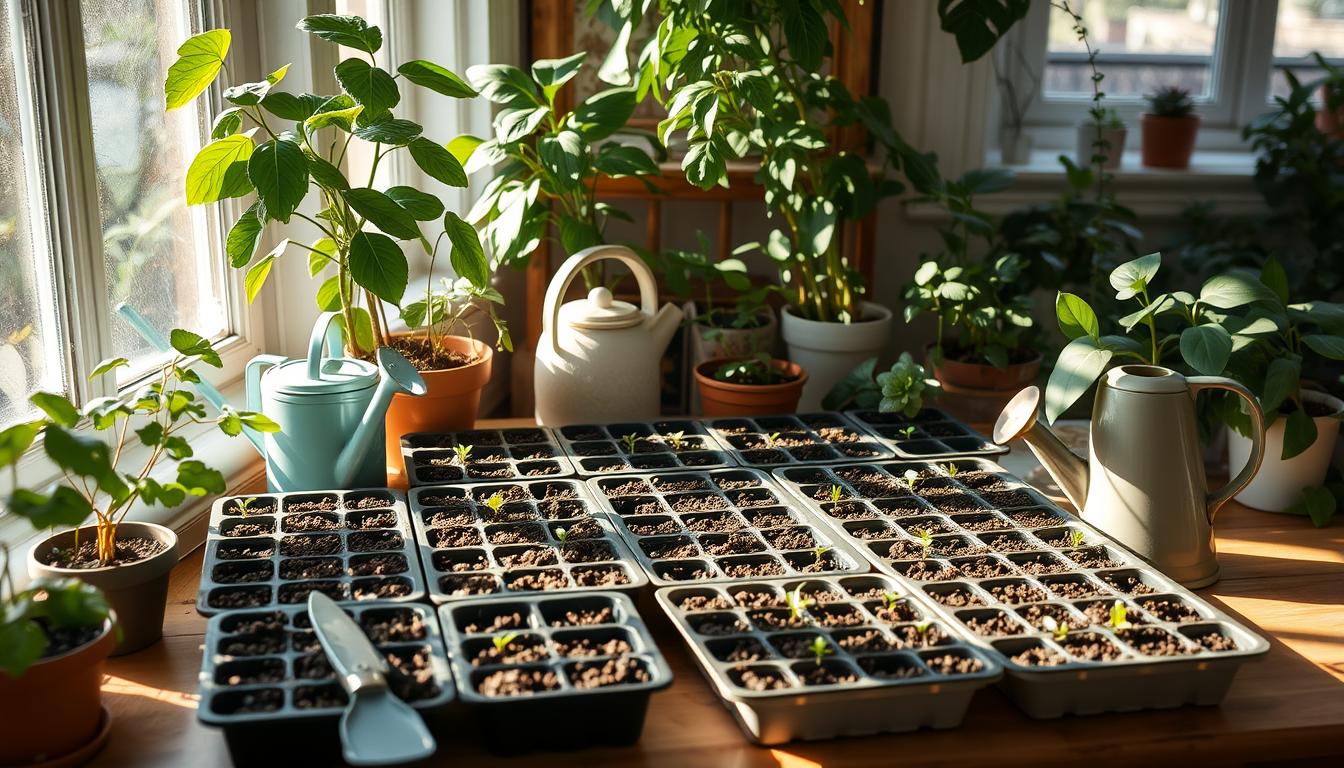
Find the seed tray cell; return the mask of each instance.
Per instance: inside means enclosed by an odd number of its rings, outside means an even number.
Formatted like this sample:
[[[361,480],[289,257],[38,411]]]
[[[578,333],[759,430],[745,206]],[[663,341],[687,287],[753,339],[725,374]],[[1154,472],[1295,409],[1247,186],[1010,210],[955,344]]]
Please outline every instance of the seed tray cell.
[[[223,610],[264,608],[305,603],[310,591],[322,591],[339,602],[378,600],[411,601],[424,597],[426,588],[418,563],[404,495],[387,489],[301,492],[218,498],[212,506],[196,610],[207,617]]]
[[[1021,709],[1037,718],[1219,703],[1240,665],[1268,651],[1268,642],[1156,570],[1096,528],[1054,506],[989,461],[961,461],[954,476],[946,463],[898,462],[775,470],[780,481],[809,507],[824,514],[841,504],[859,505],[876,515],[886,502],[905,497],[895,478],[905,480],[905,492],[932,506],[950,498],[971,495],[988,508],[970,517],[996,516],[991,531],[964,525],[969,513],[921,509],[914,515],[845,519],[829,514],[826,524],[859,540],[863,552],[884,571],[931,599],[939,616],[970,632],[974,642],[997,653],[1005,669],[1004,685]],[[1127,627],[1111,619],[1116,603],[1125,608]],[[840,502],[830,502],[831,487],[839,488]]]
[[[689,585],[659,589],[655,598],[691,648],[699,668],[748,737],[761,744],[907,731],[925,727],[948,728],[960,725],[973,693],[999,679],[1002,670],[991,654],[970,644],[964,631],[938,620],[923,596],[909,592],[890,576],[868,574],[750,581],[728,585]],[[820,641],[824,649],[819,660],[813,645]]]
[[[622,476],[588,480],[588,484],[654,585],[664,586],[689,582],[750,580],[776,576],[805,576],[811,573],[858,573],[870,569],[855,549],[817,523],[759,470],[741,468]]]
[[[631,551],[590,496],[582,481],[569,478],[490,484],[472,484],[417,487],[410,492],[411,516],[430,597],[435,603],[546,591],[597,590],[637,591],[648,582]]]
[[[604,424],[571,425],[555,428],[555,433],[579,476],[588,477],[690,468],[706,469],[737,466],[732,454],[700,423],[690,420],[667,420],[654,422],[631,422]]]
[[[291,750],[295,759],[334,764],[340,759],[337,723],[347,700],[312,629],[305,604],[257,610],[228,611],[213,617],[207,624],[199,686],[198,718],[205,724],[223,728],[235,765],[266,763]],[[393,691],[430,721],[454,699],[456,691],[437,617],[431,608],[419,604],[378,601],[343,606],[390,664],[389,683]]]
[[[502,429],[485,429],[440,433],[414,433],[405,435],[401,440],[402,456],[411,487],[445,483],[498,482],[510,480],[573,476],[575,472],[573,464],[551,430],[545,427],[534,426]],[[470,446],[471,451],[464,466],[455,449],[459,446]]]
[[[731,451],[737,462],[745,466],[764,467],[804,464],[820,464],[894,457],[894,451],[839,413],[820,412],[816,413],[769,416],[720,418],[703,422],[712,434]]]
[[[630,598],[610,591],[583,594],[512,596],[448,604],[439,609],[451,653],[453,673],[459,683],[460,699],[477,714],[490,750],[502,753],[580,748],[597,744],[626,745],[639,740],[650,695],[671,685],[672,674]]]
[[[1005,454],[1010,448],[998,445],[944,411],[930,407],[921,409],[913,418],[900,413],[887,413],[871,410],[853,410],[844,412],[848,417],[894,452],[897,457],[905,459],[929,459],[956,456],[976,455],[985,456]]]

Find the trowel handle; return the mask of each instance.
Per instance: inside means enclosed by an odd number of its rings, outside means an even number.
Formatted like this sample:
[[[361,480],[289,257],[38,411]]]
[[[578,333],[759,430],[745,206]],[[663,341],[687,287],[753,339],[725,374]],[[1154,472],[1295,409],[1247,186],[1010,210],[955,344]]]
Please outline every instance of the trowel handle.
[[[1251,449],[1246,465],[1224,486],[1217,491],[1208,495],[1206,505],[1208,519],[1211,524],[1218,510],[1251,482],[1261,465],[1264,452],[1264,419],[1262,407],[1255,395],[1239,383],[1225,377],[1196,376],[1187,378],[1192,398],[1197,397],[1202,390],[1217,389],[1231,392],[1244,399],[1249,407],[1252,424]]]

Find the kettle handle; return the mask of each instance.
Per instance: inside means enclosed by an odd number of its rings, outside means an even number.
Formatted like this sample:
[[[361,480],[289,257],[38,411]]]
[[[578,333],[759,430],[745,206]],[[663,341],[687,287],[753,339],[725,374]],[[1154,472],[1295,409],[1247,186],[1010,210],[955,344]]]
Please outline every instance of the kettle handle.
[[[307,359],[307,375],[310,380],[319,380],[321,376],[321,364],[323,357],[323,348],[325,340],[328,358],[341,358],[344,339],[341,327],[336,325],[335,320],[340,316],[338,312],[328,311],[320,314],[315,323],[310,338]]]
[[[1208,519],[1211,524],[1216,514],[1221,507],[1251,482],[1260,467],[1264,452],[1264,420],[1263,411],[1257,398],[1247,388],[1232,380],[1224,377],[1204,376],[1195,376],[1187,378],[1192,398],[1196,397],[1200,391],[1214,389],[1230,391],[1245,400],[1250,408],[1253,431],[1251,437],[1251,451],[1246,464],[1237,475],[1217,491],[1208,495],[1206,505]]]
[[[560,267],[547,289],[542,317],[546,324],[542,329],[550,328],[550,343],[555,353],[560,354],[558,327],[559,321],[559,311],[565,295],[574,278],[586,265],[605,259],[616,259],[626,264],[635,276],[641,295],[641,312],[648,318],[652,318],[657,312],[658,295],[656,282],[650,268],[628,247],[616,245],[599,245],[588,248],[569,257]]]

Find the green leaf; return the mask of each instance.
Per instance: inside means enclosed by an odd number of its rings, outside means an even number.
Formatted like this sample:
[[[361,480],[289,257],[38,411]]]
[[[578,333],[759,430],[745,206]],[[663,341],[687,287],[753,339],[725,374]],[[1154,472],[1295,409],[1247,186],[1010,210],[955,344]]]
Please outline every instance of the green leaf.
[[[551,113],[547,107],[526,107],[521,108],[501,110],[496,116],[494,123],[497,141],[503,144],[507,144],[520,141],[539,129],[545,119]]]
[[[272,252],[248,269],[245,276],[245,292],[248,303],[252,303],[264,285],[273,265],[277,258],[276,254]],[[288,243],[287,238],[277,247],[282,250]]]
[[[1289,288],[1287,275],[1282,265],[1276,258],[1271,257],[1265,261],[1261,269],[1260,278],[1261,283],[1274,293],[1281,303],[1285,304],[1288,302]]]
[[[829,26],[810,2],[796,2],[791,5],[791,10],[785,12],[783,27],[790,57],[794,61],[805,71],[814,72],[820,70],[823,59],[829,47]]]
[[[257,217],[259,205],[254,202],[240,217],[230,229],[226,237],[226,253],[233,268],[241,268],[247,265],[252,259],[262,232],[264,228],[262,223]]]
[[[1307,334],[1302,337],[1303,343],[1320,356],[1333,360],[1344,360],[1344,337],[1321,334]]]
[[[1266,414],[1275,414],[1283,403],[1298,390],[1301,371],[1301,359],[1296,356],[1279,357],[1270,361],[1266,369],[1265,381],[1261,399],[1261,406]]]
[[[484,141],[474,135],[464,134],[455,138],[449,142],[446,148],[458,161],[458,162],[465,167],[475,151]]]
[[[78,627],[99,626],[109,615],[109,605],[106,598],[99,589],[78,579],[71,578],[45,581],[40,585],[47,593],[45,604],[46,615],[51,624],[57,627]]]
[[[395,186],[387,189],[385,194],[417,221],[428,221],[436,219],[444,212],[443,203],[436,197],[408,186]]]
[[[589,159],[588,146],[581,136],[573,130],[564,130],[553,136],[544,137],[538,144],[538,153],[544,166],[550,172],[559,188],[567,190],[576,190],[581,188]]]
[[[1317,430],[1314,420],[1303,408],[1299,406],[1289,413],[1285,421],[1284,436],[1281,456],[1282,460],[1288,460],[1300,454],[1312,446],[1317,438]]]
[[[484,288],[489,286],[490,277],[488,264],[476,229],[451,211],[444,214],[444,227],[452,244],[450,259],[452,267],[458,276],[466,278],[475,288]]]
[[[214,29],[189,37],[177,50],[178,57],[168,69],[164,86],[166,110],[171,111],[191,102],[213,82],[225,59],[230,46],[231,36],[229,29]]]
[[[308,163],[309,172],[314,182],[328,190],[342,191],[350,188],[349,184],[341,170],[325,159],[305,151],[305,157]]]
[[[1223,327],[1213,323],[1206,323],[1196,326],[1187,328],[1182,331],[1179,344],[1182,357],[1186,363],[1200,373],[1206,375],[1219,375],[1224,372],[1232,350],[1232,337]]]
[[[355,188],[343,191],[344,199],[353,210],[386,234],[405,240],[418,239],[421,233],[414,218],[391,198],[381,192],[368,188]]]
[[[298,143],[289,139],[272,139],[258,147],[247,163],[248,176],[255,187],[269,217],[287,223],[307,193],[309,175],[307,159]]]
[[[364,107],[361,103],[352,106],[326,111],[318,111],[305,121],[305,131],[312,132],[333,125],[347,131],[351,130],[357,117],[363,112]]]
[[[1071,339],[1086,336],[1095,340],[1099,338],[1099,323],[1095,312],[1085,300],[1075,294],[1063,292],[1057,294],[1056,308],[1057,318],[1061,329],[1065,335]]]
[[[1245,275],[1232,273],[1214,276],[1204,283],[1200,291],[1199,302],[1221,309],[1229,309],[1260,301],[1273,301],[1277,298],[1271,290],[1254,278]]]
[[[375,341],[373,337],[371,317],[363,307],[352,307],[350,311],[355,320],[354,336],[361,347],[368,349],[375,348]],[[335,322],[341,328],[347,339],[351,338],[350,333],[346,326],[344,315],[338,315]]]
[[[591,142],[609,136],[627,124],[637,105],[635,88],[612,88],[598,93],[587,98],[574,109],[571,119],[573,125],[585,139]]]
[[[703,189],[708,189],[716,185],[727,186],[725,159],[718,146],[712,139],[691,143],[682,161],[682,167],[691,183]]]
[[[1315,527],[1323,527],[1329,524],[1337,510],[1337,500],[1332,492],[1325,487],[1315,486],[1310,486],[1302,489],[1300,499],[1285,511],[1292,513],[1307,516],[1311,519]]]
[[[339,311],[341,308],[340,285],[338,276],[332,276],[322,283],[316,294],[316,302],[320,311]]]
[[[170,346],[185,357],[198,357],[204,362],[216,368],[222,367],[222,361],[210,341],[199,335],[183,329],[173,329],[170,333]]]
[[[411,156],[419,168],[429,176],[449,186],[458,187],[466,187],[468,182],[466,174],[458,160],[446,149],[433,141],[423,138],[418,138],[408,144]]]
[[[1112,287],[1117,291],[1116,296],[1117,300],[1126,300],[1132,298],[1142,290],[1146,290],[1147,286],[1156,275],[1161,265],[1161,253],[1153,253],[1130,261],[1120,265],[1110,273],[1109,280]]]
[[[196,496],[223,493],[226,487],[222,473],[207,466],[199,460],[190,459],[182,461],[178,464],[177,483],[184,487],[190,495]]]
[[[111,462],[111,454],[109,446],[98,438],[88,435],[76,434],[54,425],[48,425],[43,434],[43,446],[47,454],[58,466],[76,476],[94,479],[100,490],[116,498],[123,498],[125,484],[117,474]]]
[[[880,389],[874,381],[874,373],[877,361],[875,357],[865,360],[849,372],[843,379],[836,383],[823,399],[822,404],[827,411],[841,410],[854,406],[870,408],[880,399]],[[862,403],[858,400],[866,392],[870,403]]]
[[[1126,331],[1131,330],[1140,323],[1145,321],[1149,316],[1153,316],[1163,313],[1177,304],[1169,294],[1162,294],[1152,300],[1148,305],[1122,317],[1118,321]]]
[[[610,143],[606,143],[600,149],[594,161],[594,169],[611,178],[619,178],[631,176],[657,175],[659,168],[652,158],[638,147]]]
[[[278,423],[266,416],[260,413],[251,411],[237,411],[236,413],[242,422],[244,426],[259,432],[270,433],[281,432],[281,427]]]
[[[572,254],[602,243],[602,238],[600,233],[594,225],[589,221],[562,214],[558,221],[561,244],[564,252]]]
[[[319,14],[306,17],[296,24],[297,29],[307,31],[324,40],[369,53],[375,53],[380,49],[382,42],[381,30],[375,26],[370,27],[364,19],[356,16],[329,14]]]
[[[421,135],[423,128],[419,124],[403,119],[388,117],[364,126],[357,127],[354,131],[354,135],[362,140],[398,146],[404,145]]]
[[[269,92],[272,84],[266,81],[258,81],[232,86],[224,90],[222,96],[231,103],[240,106],[257,106]]]
[[[491,102],[510,108],[519,108],[545,105],[537,87],[528,75],[516,67],[500,64],[471,66],[467,71],[468,78],[474,87]]]
[[[0,671],[5,672],[10,678],[18,679],[35,663],[42,657],[48,646],[48,640],[46,635],[36,622],[23,618],[12,620],[7,619],[0,623]]]
[[[314,114],[321,103],[320,97],[307,94],[299,96],[283,91],[271,90],[261,99],[261,106],[276,117],[286,120],[298,122],[306,120]]]
[[[1000,38],[1018,21],[1025,17],[1029,9],[1029,0],[941,0],[937,5],[943,31],[953,34],[963,62],[968,63],[979,59],[991,50]]]
[[[247,171],[250,158],[254,155],[254,143],[248,135],[235,134],[218,139],[205,146],[195,157],[188,168],[185,178],[185,192],[188,205],[202,204],[245,195],[253,189]]]
[[[354,281],[380,298],[394,305],[399,304],[407,286],[408,278],[408,264],[405,256],[395,241],[383,234],[367,232],[359,232],[353,237],[349,257],[349,270]]]
[[[157,446],[162,442],[164,435],[164,429],[161,423],[157,421],[149,421],[142,428],[134,430],[143,445],[152,447]]]
[[[29,449],[45,425],[45,420],[34,420],[27,422],[20,422],[0,431],[0,467],[6,467],[18,461]]]
[[[311,248],[317,253],[309,251],[309,272],[311,278],[319,274],[336,259],[337,247],[332,238],[324,237],[312,244]]]
[[[1046,418],[1051,424],[1079,399],[1083,396],[1108,366],[1113,356],[1113,351],[1099,346],[1091,337],[1084,336],[1075,339],[1064,347],[1048,380],[1046,392]]]
[[[104,360],[97,365],[93,371],[89,374],[88,379],[92,380],[122,367],[126,367],[130,365],[129,360],[125,357],[116,357]]]
[[[25,489],[16,489],[7,500],[8,511],[27,519],[34,528],[45,529],[56,527],[71,527],[79,525],[92,514],[92,509],[87,500],[78,492],[66,485],[57,485],[47,494]]]
[[[72,428],[78,424],[80,417],[78,410],[66,397],[60,394],[39,391],[31,395],[29,399],[30,403],[40,409],[56,424],[68,428]]]
[[[396,106],[401,98],[393,76],[381,68],[370,65],[367,61],[357,58],[348,58],[337,64],[334,70],[338,82],[359,104],[365,106],[365,114],[380,114]]]
[[[414,84],[427,88],[446,96],[463,99],[475,97],[479,93],[455,74],[441,66],[425,60],[411,60],[399,65],[397,72]]]
[[[540,85],[547,100],[552,100],[556,92],[580,71],[587,54],[583,51],[562,59],[543,59],[535,61],[531,67],[533,79]]]
[[[211,139],[218,139],[233,135],[239,131],[242,125],[242,109],[237,107],[231,107],[220,112],[216,117],[213,123],[210,135]]]

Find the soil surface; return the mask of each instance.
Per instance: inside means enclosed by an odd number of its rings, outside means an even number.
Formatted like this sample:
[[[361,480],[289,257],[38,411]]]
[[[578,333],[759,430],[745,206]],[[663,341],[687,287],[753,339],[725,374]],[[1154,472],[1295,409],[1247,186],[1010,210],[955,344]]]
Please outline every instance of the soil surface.
[[[889,639],[879,631],[875,629],[865,629],[846,634],[837,634],[832,636],[839,646],[852,654],[881,652],[892,649],[893,645]]]
[[[967,616],[962,619],[964,624],[978,635],[996,637],[1021,634],[1025,631],[1023,627],[1008,616],[1000,612],[985,616]]]
[[[499,582],[493,576],[486,574],[452,574],[444,576],[439,579],[439,586],[441,591],[453,596],[480,594],[490,594],[500,591]]]
[[[701,539],[701,543],[704,549],[708,554],[716,556],[755,553],[765,549],[765,544],[750,533],[738,532],[717,540],[712,540],[707,537]]]
[[[898,661],[894,663],[890,660],[881,658],[865,658],[858,661],[859,665],[869,676],[879,680],[891,680],[906,679],[920,676],[924,674],[923,670],[912,664],[903,663]]]
[[[418,334],[413,336],[398,335],[390,338],[390,346],[402,354],[419,371],[432,371],[454,369],[476,362],[477,357],[446,349]]]
[[[1019,526],[1029,528],[1036,528],[1059,525],[1062,521],[1058,516],[1050,512],[1027,510],[1008,514],[1010,518]]]
[[[275,549],[271,541],[253,543],[249,542],[232,543],[228,542],[222,542],[217,545],[216,557],[221,560],[263,559],[272,557]]]
[[[554,671],[537,669],[504,669],[492,673],[484,677],[477,686],[478,692],[486,696],[524,696],[541,691],[554,690],[560,687],[559,679]]]
[[[615,586],[629,583],[629,579],[623,570],[617,566],[603,566],[599,567],[575,568],[571,572],[576,584],[585,587]]]
[[[682,599],[677,605],[679,609],[686,612],[712,610],[726,610],[733,608],[733,602],[727,598],[717,595],[708,596],[704,595],[691,595]]]
[[[902,575],[915,580],[928,582],[947,581],[958,579],[962,574],[958,569],[948,566],[944,566],[934,561],[917,561],[901,569]]]
[[[786,605],[786,600],[769,591],[758,591],[750,589],[742,589],[732,593],[733,600],[737,606],[748,608],[757,608],[780,607]]]
[[[584,563],[616,560],[615,552],[611,545],[603,541],[591,540],[576,541],[572,541],[562,546],[561,555],[567,562],[576,563]]]
[[[280,575],[282,579],[297,580],[319,578],[330,578],[342,575],[342,561],[338,558],[296,558],[282,560],[280,566]]]
[[[360,619],[363,631],[375,645],[396,642],[420,641],[426,637],[427,629],[419,613],[407,610],[397,612],[390,616],[381,616],[372,612],[365,613]]]
[[[482,541],[480,534],[474,527],[450,527],[432,529],[428,531],[428,538],[431,546],[436,549],[453,548],[481,545]]]
[[[1145,609],[1161,620],[1176,623],[1185,623],[1203,620],[1200,614],[1188,605],[1178,600],[1172,599],[1151,599],[1140,600],[1140,605]]]
[[[544,641],[534,636],[515,638],[501,648],[492,644],[481,649],[470,662],[474,666],[505,664],[521,664],[533,662],[549,657]]]
[[[392,510],[387,511],[360,515],[349,515],[346,519],[347,527],[356,530],[366,529],[395,528],[398,522],[396,512]]]
[[[397,553],[383,553],[351,559],[348,571],[350,576],[388,576],[404,573],[409,570],[409,565],[404,555]]]
[[[838,670],[827,666],[813,664],[798,675],[805,685],[812,686],[857,683],[859,676],[851,672]]]
[[[743,688],[753,691],[760,691],[784,689],[792,687],[788,679],[781,674],[772,670],[758,670],[750,668],[739,670],[734,676],[736,684]]]
[[[283,652],[286,644],[284,632],[270,632],[237,634],[223,639],[218,646],[219,654],[238,657],[249,657],[267,655]]]
[[[625,521],[626,528],[637,536],[648,536],[679,533],[683,528],[673,519],[658,519],[645,521],[629,520]]]
[[[338,509],[339,503],[335,497],[323,497],[318,499],[296,500],[285,502],[285,514],[294,514],[308,512],[333,512]]]
[[[988,578],[997,576],[1013,574],[1013,568],[1008,564],[992,558],[981,557],[974,560],[962,563],[956,567],[962,574],[969,578]]]
[[[1238,646],[1235,641],[1231,638],[1218,632],[1211,632],[1192,638],[1201,646],[1207,650],[1216,652],[1237,650]]]
[[[396,550],[403,548],[405,544],[403,537],[395,531],[380,530],[376,531],[361,531],[350,534],[347,540],[347,545],[350,552],[366,552]]]
[[[977,659],[950,653],[944,655],[925,658],[925,662],[935,673],[947,675],[958,674],[970,674],[980,671],[984,665]]]
[[[958,588],[944,592],[928,592],[929,596],[941,604],[951,607],[968,607],[984,605],[984,601],[976,595],[965,589]]]
[[[40,658],[49,658],[76,649],[97,639],[102,633],[102,625],[83,627],[50,627],[44,619],[37,619],[38,625],[47,638],[47,646]]]
[[[738,634],[748,631],[747,626],[733,615],[729,614],[713,615],[690,623],[692,627],[697,633],[707,636],[722,636]]]
[[[991,594],[999,601],[1011,605],[1048,600],[1050,596],[1042,590],[1031,585],[1023,583],[1011,583],[994,584],[988,588]]]
[[[649,541],[640,542],[640,547],[647,556],[652,559],[677,559],[697,557],[701,552],[698,548],[688,537],[677,537],[672,539]]]
[[[771,528],[791,525],[795,523],[794,519],[785,512],[781,511],[760,512],[758,511],[750,516],[751,524],[758,528]]]
[[[1094,596],[1102,592],[1088,581],[1061,580],[1049,581],[1046,586],[1051,592],[1060,597],[1068,599],[1080,599]]]
[[[44,564],[55,567],[85,569],[129,564],[150,558],[167,548],[163,543],[148,537],[117,537],[115,541],[115,558],[109,563],[105,564],[99,561],[97,553],[97,546],[91,531],[80,543],[78,549],[68,548],[52,549]]]
[[[661,570],[662,578],[672,581],[696,581],[714,578],[716,574],[708,568],[691,563],[689,564],[674,564]]]
[[[733,645],[715,651],[715,655],[720,661],[741,662],[757,661],[769,657],[770,653],[759,641],[753,638],[737,640]]]
[[[1068,658],[1045,646],[1034,646],[1009,657],[1014,663],[1024,666],[1047,667],[1059,666],[1068,663]]]
[[[264,605],[271,600],[271,589],[267,587],[251,587],[253,588],[221,589],[212,590],[207,600],[207,604],[211,607],[224,609],[254,607]]]
[[[1069,653],[1084,660],[1095,661],[1109,661],[1119,658],[1122,654],[1121,649],[1113,643],[1101,636],[1091,633],[1071,634],[1059,641]]]
[[[222,584],[231,584],[268,581],[273,577],[274,567],[270,561],[257,562],[237,561],[231,561],[217,564],[210,575],[215,582]]]
[[[1173,635],[1160,629],[1154,628],[1135,628],[1118,631],[1119,637],[1137,650],[1141,654],[1151,656],[1177,656],[1195,653],[1196,649],[1188,647]]]
[[[724,565],[723,570],[727,575],[735,578],[748,577],[764,577],[785,575],[787,572],[783,565],[772,559],[758,562],[737,562]]]
[[[696,532],[715,532],[730,533],[740,530],[744,525],[740,518],[732,512],[725,511],[717,514],[710,514],[688,515],[682,518],[683,524],[687,529]]]
[[[583,609],[566,611],[563,618],[551,620],[551,627],[579,626],[591,626],[612,623],[613,619],[612,608],[604,607],[597,609]]]
[[[518,612],[510,612],[489,617],[488,623],[471,623],[464,626],[463,631],[468,634],[493,633],[502,630],[523,628],[525,621],[524,615]]]
[[[1113,573],[1103,575],[1103,580],[1109,585],[1116,589],[1131,595],[1140,595],[1151,594],[1156,591],[1153,587],[1143,582],[1137,574],[1118,574]]]
[[[506,569],[521,568],[555,565],[558,561],[555,551],[551,548],[537,546],[506,553],[495,552],[495,556],[501,567]]]
[[[818,624],[828,627],[848,627],[859,626],[867,623],[866,617],[857,608],[847,607],[814,607],[809,611]]]
[[[1010,553],[1030,551],[1039,547],[1024,537],[1016,534],[1006,534],[993,537],[986,537],[986,544],[995,551],[1002,553]]]
[[[612,638],[601,640],[589,637],[579,637],[566,640],[555,640],[554,644],[557,653],[562,656],[571,657],[615,656],[631,653],[633,649],[629,642],[622,638]]]
[[[341,550],[341,538],[335,534],[318,534],[320,535],[286,536],[281,539],[280,546],[280,555],[285,556],[303,556],[335,554]]]
[[[505,577],[508,588],[517,591],[541,591],[563,589],[570,586],[570,581],[563,570],[552,568],[531,572],[508,574]]]

